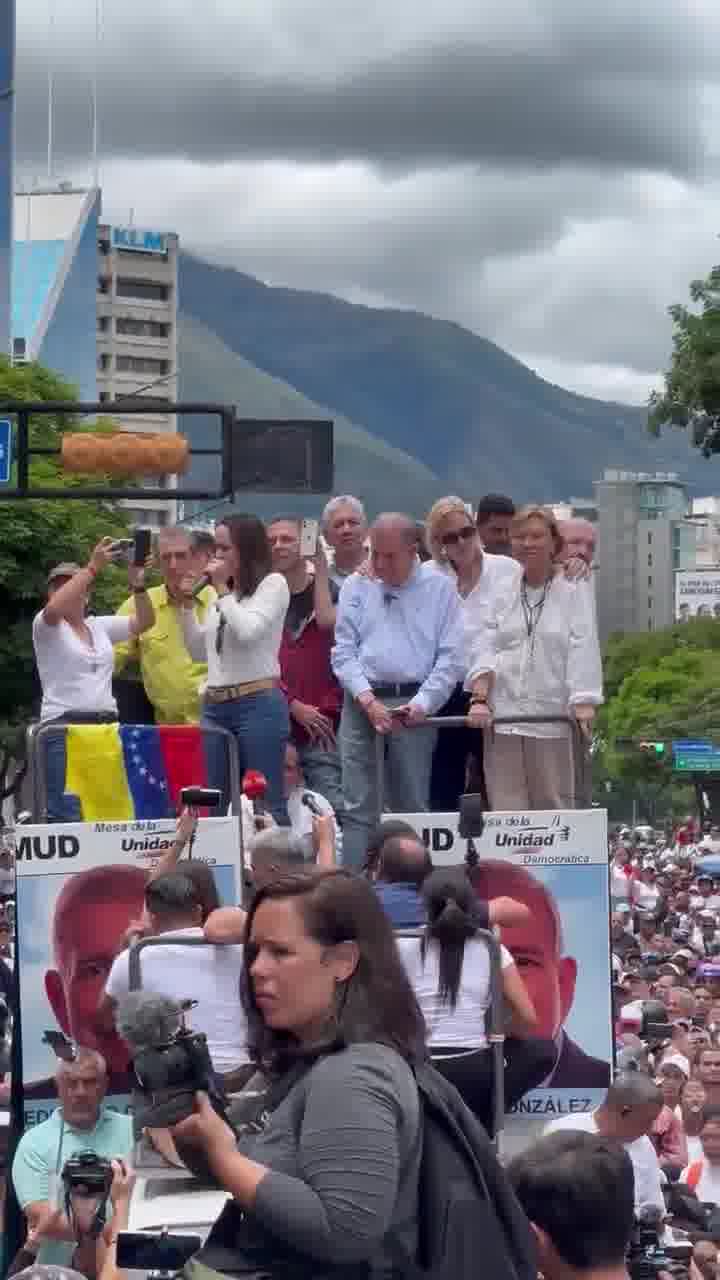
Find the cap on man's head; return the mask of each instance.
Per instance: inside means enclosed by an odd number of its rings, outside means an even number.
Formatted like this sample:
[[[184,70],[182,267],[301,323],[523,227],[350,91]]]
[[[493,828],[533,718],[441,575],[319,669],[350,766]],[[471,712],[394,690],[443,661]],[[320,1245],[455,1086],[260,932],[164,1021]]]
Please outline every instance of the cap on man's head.
[[[71,578],[82,569],[80,565],[74,562],[63,562],[52,568],[47,577],[47,584],[48,586],[54,581],[61,578]]]

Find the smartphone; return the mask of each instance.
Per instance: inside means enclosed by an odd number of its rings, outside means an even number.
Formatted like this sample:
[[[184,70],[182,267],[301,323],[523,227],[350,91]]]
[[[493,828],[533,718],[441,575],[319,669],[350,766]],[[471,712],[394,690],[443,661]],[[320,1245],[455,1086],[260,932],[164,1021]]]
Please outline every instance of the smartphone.
[[[152,531],[148,528],[137,528],[134,533],[133,546],[133,557],[132,562],[135,567],[143,567],[146,563],[151,552],[152,546]]]
[[[318,536],[319,528],[318,521],[313,519],[304,519],[301,521],[300,538],[300,553],[303,558],[312,559],[315,555],[317,551]]]
[[[112,543],[110,547],[110,556],[113,562],[129,561],[134,545],[134,540],[130,538],[120,539]]]
[[[180,789],[180,799],[183,806],[189,808],[216,808],[220,806],[222,795],[220,789],[191,786]]]
[[[142,1232],[120,1231],[117,1238],[117,1266],[121,1269],[136,1270],[148,1273],[155,1272],[172,1274],[180,1272],[193,1255],[199,1251],[203,1239],[196,1235],[171,1235],[164,1232],[157,1235]]]

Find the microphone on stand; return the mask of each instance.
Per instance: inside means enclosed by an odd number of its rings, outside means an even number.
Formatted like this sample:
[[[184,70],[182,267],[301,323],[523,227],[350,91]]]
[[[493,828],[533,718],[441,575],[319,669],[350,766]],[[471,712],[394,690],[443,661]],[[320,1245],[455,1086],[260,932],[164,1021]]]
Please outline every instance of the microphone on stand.
[[[264,801],[268,786],[267,780],[264,774],[256,770],[246,770],[242,782],[242,793],[252,804],[253,812],[256,818],[263,815],[267,812]]]
[[[311,792],[304,792],[301,797],[301,803],[316,817],[322,817],[324,814]]]

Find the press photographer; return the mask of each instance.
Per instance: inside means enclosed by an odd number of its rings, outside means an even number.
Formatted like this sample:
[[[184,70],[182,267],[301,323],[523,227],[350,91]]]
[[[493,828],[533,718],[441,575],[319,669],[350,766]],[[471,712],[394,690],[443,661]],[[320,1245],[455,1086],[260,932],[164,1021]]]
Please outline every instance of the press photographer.
[[[74,1061],[59,1061],[56,1077],[59,1107],[46,1121],[26,1130],[18,1145],[12,1168],[12,1179],[18,1201],[25,1215],[30,1237],[41,1241],[37,1256],[39,1262],[69,1265],[78,1241],[64,1208],[61,1174],[69,1159],[81,1152],[89,1152],[106,1161],[127,1159],[133,1147],[132,1120],[104,1106],[107,1087],[107,1073],[105,1061],[96,1051],[80,1048]]]

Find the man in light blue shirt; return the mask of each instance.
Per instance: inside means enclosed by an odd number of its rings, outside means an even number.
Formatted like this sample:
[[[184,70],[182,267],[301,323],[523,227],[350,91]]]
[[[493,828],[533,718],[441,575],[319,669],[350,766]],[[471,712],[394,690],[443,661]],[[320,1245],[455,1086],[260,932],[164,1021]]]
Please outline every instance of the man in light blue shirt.
[[[343,863],[357,870],[363,865],[370,831],[379,818],[377,763],[377,735],[386,737],[386,808],[398,814],[427,811],[435,731],[421,725],[444,705],[455,685],[465,677],[464,640],[461,603],[452,578],[428,571],[418,560],[416,523],[403,514],[380,515],[371,530],[372,577],[355,574],[346,580],[339,595],[332,668],[345,693],[339,735],[345,802]]]
[[[27,1130],[18,1144],[12,1168],[12,1179],[18,1202],[26,1215],[29,1231],[41,1226],[44,1241],[38,1253],[38,1263],[69,1265],[76,1247],[74,1233],[65,1216],[62,1200],[61,1171],[68,1157],[82,1151],[91,1151],[105,1159],[127,1159],[133,1148],[132,1118],[102,1106],[108,1084],[105,1060],[96,1051],[81,1049],[74,1063],[60,1063],[56,1077],[60,1106],[49,1119]]]

